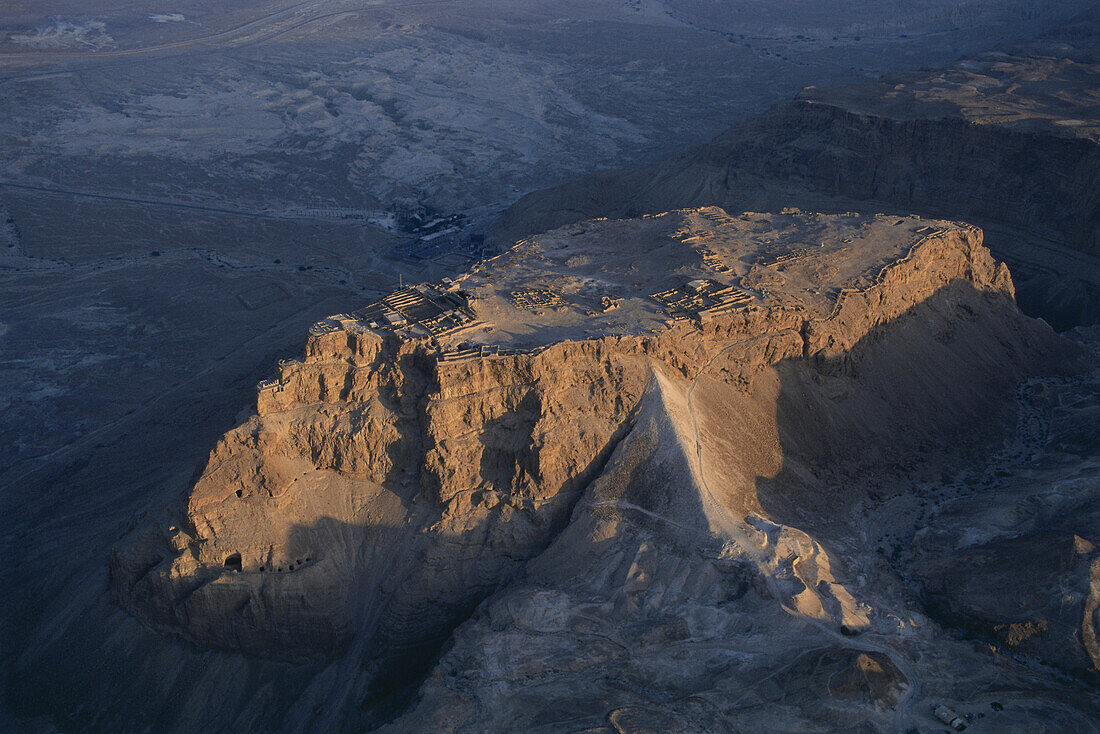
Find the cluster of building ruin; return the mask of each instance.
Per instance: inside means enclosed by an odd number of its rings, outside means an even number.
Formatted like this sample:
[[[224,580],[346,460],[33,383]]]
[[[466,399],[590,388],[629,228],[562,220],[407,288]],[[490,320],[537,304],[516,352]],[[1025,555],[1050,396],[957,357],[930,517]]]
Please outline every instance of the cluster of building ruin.
[[[763,263],[766,266],[773,266],[788,263],[803,258],[810,254],[810,250],[806,248],[796,248],[768,260]]]
[[[532,310],[563,305],[564,301],[561,295],[550,289],[530,289],[521,291],[515,291],[510,294],[513,303],[516,307]]]
[[[652,298],[662,304],[669,316],[675,320],[681,320],[694,316],[706,316],[729,312],[749,305],[755,299],[752,295],[732,285],[724,285],[708,279],[697,279],[689,282],[683,286],[652,294]]]
[[[352,313],[355,319],[368,325],[372,328],[399,331],[408,336],[423,336],[438,337],[477,325],[477,321],[466,297],[458,291],[449,291],[430,284],[420,284],[390,294],[380,300]]]
[[[549,345],[530,348],[508,347],[497,344],[490,345],[464,345],[453,351],[440,353],[439,362],[445,363],[463,361],[469,359],[484,359],[494,357],[503,357],[524,354],[535,354],[546,349]]]
[[[379,300],[349,314],[335,314],[313,325],[310,329],[311,335],[320,335],[342,331],[361,331],[367,328],[392,332],[404,338],[417,336],[435,338],[473,328],[481,324],[470,307],[467,297],[450,284],[435,285],[424,283],[396,291]],[[282,385],[280,378],[262,380],[258,385],[258,392],[281,391]],[[298,360],[280,360],[281,367]]]
[[[718,272],[729,272],[730,268],[718,257],[714,251],[707,247],[701,247],[698,250],[702,256],[705,264]]]
[[[258,383],[257,388],[258,392],[279,391],[282,389],[282,384],[280,380],[276,378],[263,379]]]
[[[728,214],[721,210],[716,211],[712,210],[708,210],[699,212],[702,217],[718,225],[727,225],[735,223],[736,219]]]

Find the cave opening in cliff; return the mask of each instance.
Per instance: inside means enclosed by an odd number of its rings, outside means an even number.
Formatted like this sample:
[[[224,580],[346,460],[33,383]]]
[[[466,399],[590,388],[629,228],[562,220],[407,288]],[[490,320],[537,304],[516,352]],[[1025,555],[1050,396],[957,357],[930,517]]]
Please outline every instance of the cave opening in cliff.
[[[224,566],[232,570],[241,571],[243,567],[240,553],[233,553],[226,557],[224,561]]]

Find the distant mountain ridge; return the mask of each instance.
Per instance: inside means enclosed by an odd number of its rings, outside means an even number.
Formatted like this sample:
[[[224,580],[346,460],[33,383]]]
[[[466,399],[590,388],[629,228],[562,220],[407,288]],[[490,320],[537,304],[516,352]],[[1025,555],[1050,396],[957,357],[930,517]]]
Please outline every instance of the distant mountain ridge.
[[[1087,18],[1052,38],[1021,45],[1013,54],[989,53],[944,72],[908,75],[869,85],[805,90],[798,99],[736,124],[718,138],[644,168],[601,174],[523,197],[500,218],[495,229],[495,241],[504,242],[526,233],[596,216],[630,216],[677,207],[715,205],[734,210],[777,211],[790,205],[817,211],[884,210],[968,220],[985,228],[987,246],[1012,267],[1022,308],[1062,329],[1100,321],[1100,96],[1100,64],[1096,18]]]

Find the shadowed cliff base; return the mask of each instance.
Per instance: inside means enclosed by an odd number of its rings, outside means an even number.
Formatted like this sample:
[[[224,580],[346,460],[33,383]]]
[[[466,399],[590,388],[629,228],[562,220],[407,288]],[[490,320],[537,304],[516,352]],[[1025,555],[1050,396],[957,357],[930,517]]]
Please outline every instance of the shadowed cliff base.
[[[973,463],[1004,437],[997,423],[983,418],[1013,413],[1016,383],[1051,366],[1066,347],[1041,327],[1019,317],[1005,295],[982,293],[958,282],[942,288],[912,311],[874,330],[843,356],[788,360],[759,376],[748,395],[721,381],[724,363],[720,358],[692,380],[696,394],[688,398],[685,377],[661,377],[647,389],[624,443],[588,490],[563,539],[538,557],[533,584],[550,566],[580,584],[571,574],[585,567],[575,556],[593,544],[574,542],[589,504],[597,516],[612,515],[661,542],[651,548],[705,549],[724,558],[722,577],[735,579],[721,604],[736,605],[752,587],[755,600],[742,601],[755,624],[778,625],[768,639],[785,638],[795,646],[786,652],[770,651],[783,673],[798,680],[800,667],[831,649],[853,651],[826,658],[828,670],[896,669],[890,655],[855,644],[845,648],[842,627],[892,635],[860,608],[879,609],[875,595],[896,592],[910,609],[921,608],[890,570],[868,563],[874,583],[889,585],[885,592],[846,593],[857,573],[828,564],[832,544],[851,542],[855,530],[848,516],[875,495],[897,500],[914,481],[930,481]],[[331,675],[317,674],[289,713],[313,721],[379,723],[375,709],[393,710],[380,700],[425,669],[451,629],[463,621],[472,607],[452,606],[414,621],[406,610],[393,619],[399,629],[367,641],[369,625],[350,625],[350,640],[337,650],[340,685]],[[677,605],[653,602],[647,608],[669,618],[657,624],[633,602],[618,602],[596,616],[603,622],[646,640],[689,639],[675,621]],[[589,586],[609,595],[631,585],[627,599],[644,596],[665,571],[650,550],[651,571],[608,576],[585,573]],[[294,529],[295,538],[358,538],[368,546],[408,534],[403,528],[335,526],[327,520],[314,527]],[[641,706],[619,688],[607,717],[684,723],[658,698]],[[262,599],[281,585],[259,586],[235,570],[222,570],[219,581],[243,599],[235,608],[280,608]],[[586,563],[612,564],[625,531],[606,530]],[[873,711],[885,701],[897,702],[908,684],[901,673],[882,673],[893,682],[866,703]],[[916,509],[910,509],[909,528],[895,519],[880,531],[895,543],[919,521]],[[300,700],[316,697],[317,687],[335,686],[323,711],[304,712]],[[524,583],[483,580],[486,589],[504,586],[496,598],[506,598]],[[442,541],[456,547],[483,543],[482,531]],[[858,449],[837,461],[835,442],[848,435]],[[307,566],[285,575],[321,574],[325,565]],[[746,547],[723,548],[734,528]],[[710,603],[687,590],[680,604]],[[623,473],[623,455],[635,455],[636,468]],[[1018,368],[992,376],[995,364],[1015,364]],[[779,611],[776,599],[798,613],[794,618]],[[691,427],[683,411],[695,412],[698,429]],[[703,481],[716,493],[708,498],[700,493]],[[814,621],[807,627],[789,620],[802,616]],[[420,638],[394,639],[415,629]],[[235,626],[244,618],[210,622]],[[933,404],[923,402],[925,394],[937,394]],[[727,588],[703,582],[698,588]],[[383,664],[399,660],[402,670]]]
[[[71,729],[189,731],[198,715],[213,730],[358,730],[400,715],[394,727],[451,728],[474,715],[476,729],[560,727],[561,715],[622,728],[631,722],[740,721],[770,700],[792,721],[875,726],[918,718],[922,690],[945,690],[926,666],[950,654],[956,679],[990,674],[989,660],[951,641],[923,615],[920,597],[878,561],[927,518],[907,499],[973,462],[1003,437],[995,420],[1009,415],[1018,382],[1053,372],[1079,350],[1015,308],[1007,270],[989,257],[976,228],[904,218],[729,214],[712,209],[669,213],[633,222],[591,222],[583,238],[565,231],[536,236],[457,284],[476,296],[470,311],[499,325],[482,339],[532,339],[529,323],[605,330],[580,341],[557,340],[520,350],[461,358],[430,341],[339,319],[311,329],[304,358],[283,363],[276,387],[260,391],[257,411],[219,441],[187,498],[187,516],[135,531],[111,558],[111,583],[117,598],[160,636],[109,604],[106,573],[86,580],[80,595],[17,654],[12,688],[20,714],[49,715],[60,699],[70,704],[56,719]],[[623,333],[622,323],[651,323],[669,284],[715,292],[717,278],[754,290],[728,307]],[[788,708],[783,687],[764,690],[753,683],[798,679],[805,663],[853,695],[855,711],[818,713],[813,695]],[[540,314],[494,295],[537,279],[582,304]],[[559,635],[553,603],[529,591],[534,588],[593,595],[593,605]],[[588,293],[559,286],[579,276],[621,288],[618,308],[593,314]],[[1026,669],[1009,682],[1043,688],[1042,707],[1067,684]],[[91,663],[69,652],[102,628],[111,630]],[[538,615],[534,637],[500,604],[519,595],[522,615]],[[787,239],[806,232],[821,242],[813,251],[792,251]],[[720,680],[727,703],[691,704]],[[468,653],[487,626],[501,646]],[[436,705],[440,672],[458,703]],[[667,271],[641,274],[635,258],[667,263]],[[590,647],[613,661],[607,670],[587,663]],[[550,659],[541,657],[550,637],[562,641]],[[638,644],[652,667],[632,667]],[[975,484],[963,481],[951,491],[970,498]],[[441,725],[410,722],[430,712]],[[603,264],[578,265],[578,252]]]

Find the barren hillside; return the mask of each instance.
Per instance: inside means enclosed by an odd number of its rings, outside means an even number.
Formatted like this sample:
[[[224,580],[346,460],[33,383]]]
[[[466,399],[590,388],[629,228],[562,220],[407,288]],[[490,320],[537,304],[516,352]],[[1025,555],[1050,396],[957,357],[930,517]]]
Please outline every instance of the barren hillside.
[[[959,692],[985,687],[991,653],[961,642],[932,619],[950,599],[929,604],[919,590],[961,570],[934,566],[952,524],[940,513],[988,488],[945,478],[993,466],[989,456],[1015,437],[1019,388],[1029,380],[1081,370],[1081,350],[1015,310],[1008,270],[989,256],[975,227],[910,217],[737,214],[707,207],[624,221],[593,221],[526,239],[457,280],[408,289],[314,327],[303,360],[284,363],[277,378],[260,386],[257,412],[219,441],[177,520],[136,531],[111,560],[112,585],[121,604],[145,624],[203,647],[247,653],[233,668],[282,665],[286,695],[277,702],[252,696],[227,705],[218,720],[268,722],[293,730],[376,726],[411,697],[442,648],[447,650],[395,731],[600,726],[711,730],[777,721],[759,702],[781,699],[787,727],[890,727],[925,722],[929,703],[969,706]],[[1044,619],[1043,633],[1059,651],[1054,660],[1073,676],[1093,669],[1097,653],[1089,592],[1091,547],[1074,547],[1064,583],[1083,590],[1070,614]],[[1017,720],[1053,711],[1072,724],[1095,716],[1086,699],[1070,705],[1076,684],[1019,666],[1006,680],[1054,687],[1019,704]],[[990,640],[1001,626],[1037,624],[1011,605],[987,617]],[[1008,604],[1014,587],[988,583],[979,606]],[[1031,541],[1045,552],[1074,537],[1068,530]],[[900,556],[915,541],[932,545],[917,559]],[[200,689],[214,685],[211,671],[185,684]],[[1059,604],[1044,587],[1034,592],[1042,603]]]

